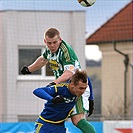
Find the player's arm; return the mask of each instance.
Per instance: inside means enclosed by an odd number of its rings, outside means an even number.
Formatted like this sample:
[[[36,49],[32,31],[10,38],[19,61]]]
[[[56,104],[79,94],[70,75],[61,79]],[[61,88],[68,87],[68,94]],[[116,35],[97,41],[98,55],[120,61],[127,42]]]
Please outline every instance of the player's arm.
[[[93,90],[92,83],[89,77],[88,78],[88,84],[90,89],[90,93],[89,100],[94,100]]]
[[[89,107],[88,118],[91,114],[92,115],[94,108],[94,100],[93,89],[91,81],[89,77],[88,78],[88,83],[90,90],[90,95],[88,99],[89,101]]]
[[[21,69],[21,73],[25,75],[25,74],[29,74],[37,70],[38,70],[48,63],[47,58],[46,60],[43,56],[39,56],[41,57],[38,57],[34,63],[29,66],[23,66]]]
[[[42,87],[42,88],[38,88],[34,90],[33,93],[35,95],[38,97],[42,99],[45,99],[45,100],[51,101],[53,97],[49,93],[51,93],[51,94],[55,92],[53,92],[54,91],[54,89],[50,89],[49,87]],[[49,93],[48,93],[48,90],[49,90]],[[50,92],[50,91],[52,91]]]
[[[74,73],[74,67],[71,63],[70,65],[66,65],[66,67],[64,64],[64,72],[60,77],[56,79],[52,82],[47,85],[48,86],[59,84],[59,83],[68,81],[73,75]]]
[[[28,67],[28,68],[30,72],[34,72],[34,71],[38,70],[48,63],[47,58],[46,60],[43,56],[39,56],[41,57],[38,57],[34,63],[29,66]]]
[[[53,85],[53,87],[46,87],[38,88],[33,91],[33,94],[42,99],[48,100],[49,101],[53,103],[54,104],[63,103],[65,101],[63,97],[64,96],[58,95],[58,93],[56,91],[57,87],[56,89]]]
[[[68,70],[65,70],[64,72],[60,77],[53,81],[53,82],[57,84],[62,82],[66,82],[68,80],[73,76],[73,72]]]

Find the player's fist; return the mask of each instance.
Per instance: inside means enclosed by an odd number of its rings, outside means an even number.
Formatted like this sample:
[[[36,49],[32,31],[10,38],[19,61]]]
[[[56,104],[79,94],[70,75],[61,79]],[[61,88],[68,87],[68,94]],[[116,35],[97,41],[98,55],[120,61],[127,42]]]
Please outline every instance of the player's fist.
[[[89,108],[88,117],[93,113],[94,107],[94,100],[89,100]]]
[[[21,73],[24,75],[27,74],[31,74],[31,73],[28,68],[27,66],[23,66],[21,69]]]
[[[54,104],[63,103],[64,103],[64,99],[63,96],[58,95],[52,99],[52,101]]]

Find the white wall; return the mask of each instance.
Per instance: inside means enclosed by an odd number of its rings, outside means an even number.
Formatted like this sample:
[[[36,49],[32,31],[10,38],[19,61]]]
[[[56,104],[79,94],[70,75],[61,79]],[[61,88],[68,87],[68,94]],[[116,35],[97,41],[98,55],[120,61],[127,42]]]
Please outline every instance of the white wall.
[[[132,121],[128,121],[124,120],[126,121],[104,121],[103,126],[103,133],[132,133],[133,130],[132,125],[133,124]]]
[[[43,101],[40,100],[33,96],[32,91],[37,87],[48,84],[52,80],[47,80],[42,78],[40,79],[38,78],[30,80],[19,79],[18,72],[18,50],[19,46],[29,46],[44,47],[43,40],[43,34],[46,29],[50,27],[55,27],[59,29],[61,33],[62,38],[69,43],[73,47],[77,54],[81,63],[83,70],[85,67],[85,54],[84,50],[85,44],[85,12],[54,12],[50,12],[40,11],[36,12],[30,11],[5,11],[0,13],[2,16],[2,30],[3,42],[0,46],[2,45],[3,49],[2,63],[4,67],[3,67],[2,71],[5,71],[1,77],[3,78],[3,87],[2,85],[4,95],[3,100],[2,114],[5,115],[5,114],[11,117],[16,117],[17,114],[22,115],[30,115],[39,114],[43,107]],[[9,120],[10,118],[6,121],[18,121],[13,119]]]

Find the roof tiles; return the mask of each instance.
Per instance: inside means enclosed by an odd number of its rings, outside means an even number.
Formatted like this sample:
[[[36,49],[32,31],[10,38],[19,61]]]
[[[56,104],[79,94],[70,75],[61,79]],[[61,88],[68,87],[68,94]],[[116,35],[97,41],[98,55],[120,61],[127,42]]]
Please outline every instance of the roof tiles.
[[[86,43],[87,44],[92,44],[103,43],[119,41],[129,41],[133,40],[133,20],[132,16],[133,18],[132,9],[133,5],[131,1],[130,3],[121,10],[116,14],[109,20],[103,25],[94,33],[89,37],[87,38]]]

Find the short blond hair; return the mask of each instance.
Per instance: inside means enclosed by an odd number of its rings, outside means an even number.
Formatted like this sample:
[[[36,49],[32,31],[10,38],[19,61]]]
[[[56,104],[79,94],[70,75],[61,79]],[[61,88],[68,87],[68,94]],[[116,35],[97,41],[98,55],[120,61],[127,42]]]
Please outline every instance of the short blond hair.
[[[56,36],[56,35],[59,36],[60,36],[60,34],[59,30],[58,30],[55,28],[51,28],[47,29],[44,33],[44,37],[45,39],[47,35],[49,38],[52,38]]]

